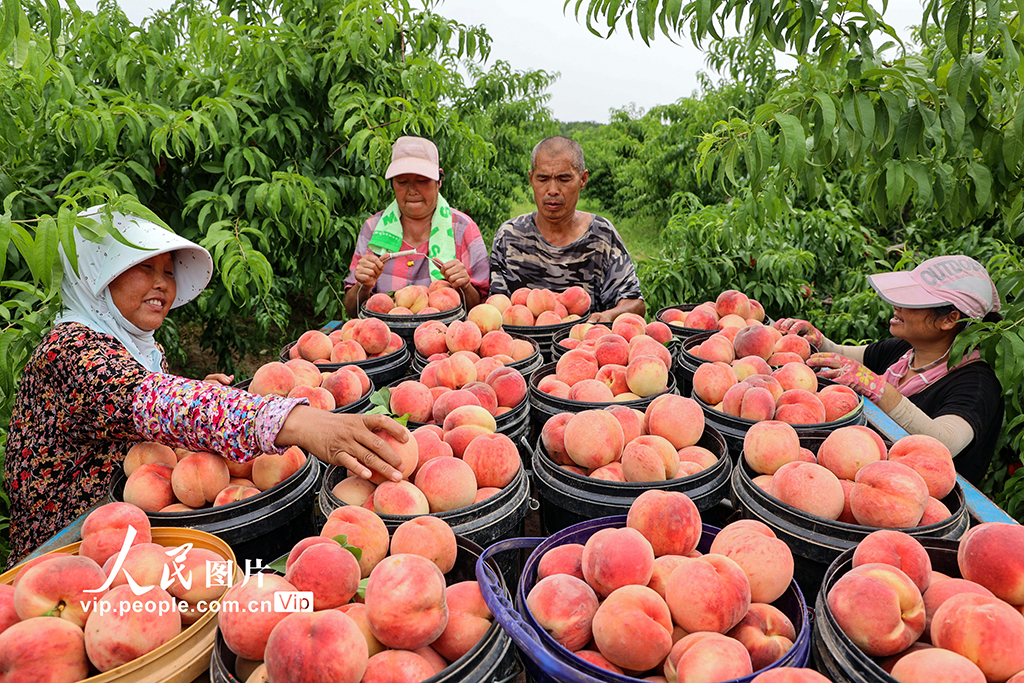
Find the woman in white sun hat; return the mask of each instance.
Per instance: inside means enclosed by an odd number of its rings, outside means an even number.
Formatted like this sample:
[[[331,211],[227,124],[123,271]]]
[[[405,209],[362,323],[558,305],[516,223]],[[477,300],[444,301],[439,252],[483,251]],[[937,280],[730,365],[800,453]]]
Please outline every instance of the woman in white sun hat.
[[[774,325],[784,333],[803,335],[823,352],[812,355],[806,362],[822,376],[850,387],[875,403],[910,434],[928,434],[942,441],[953,455],[957,472],[976,485],[985,475],[995,450],[1004,411],[1003,389],[993,371],[976,351],[951,363],[949,356],[955,337],[972,321],[1001,321],[999,295],[984,266],[965,255],[947,255],[926,260],[913,270],[871,275],[867,279],[881,298],[895,308],[889,325],[892,338],[861,346],[840,346],[827,339],[807,321],[792,319],[779,320]]]
[[[370,430],[383,429],[404,443],[409,433],[396,422],[382,416],[342,415],[308,407],[306,399],[260,397],[223,385],[231,379],[219,374],[200,382],[167,374],[163,353],[152,336],[170,310],[195,299],[211,279],[213,262],[207,250],[148,220],[112,212],[112,224],[136,249],[106,235],[98,244],[75,234],[77,273],[63,250],[62,311],[24,368],[10,422],[4,471],[10,502],[11,565],[103,499],[129,448],[138,441],[153,441],[194,451],[209,451],[240,462],[296,444],[328,463],[347,466],[369,478],[370,467],[396,479],[401,476],[389,463],[400,463],[398,455]],[[103,206],[86,210],[81,215],[99,220]]]

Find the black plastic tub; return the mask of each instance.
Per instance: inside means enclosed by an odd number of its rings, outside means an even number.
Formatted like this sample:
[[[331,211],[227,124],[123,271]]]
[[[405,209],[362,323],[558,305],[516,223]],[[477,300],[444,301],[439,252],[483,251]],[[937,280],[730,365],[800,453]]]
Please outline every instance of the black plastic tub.
[[[193,528],[216,535],[230,545],[241,563],[248,559],[267,562],[289,551],[298,540],[319,532],[314,525],[313,509],[320,481],[321,465],[317,457],[307,456],[305,464],[285,481],[253,497],[225,505],[184,512],[146,512],[152,526]],[[122,471],[114,476],[108,496],[110,501],[123,501],[124,488],[127,478]]]
[[[495,620],[479,642],[461,658],[452,663],[445,669],[422,683],[511,683],[521,670],[517,651],[511,639]],[[476,580],[476,565],[483,552],[481,547],[465,538],[457,536],[458,554],[453,569],[445,575],[446,583],[452,585],[459,582]],[[218,629],[210,661],[210,682],[215,683],[246,683],[234,675],[237,657],[227,646]],[[492,559],[486,559],[485,562],[497,577],[498,564]]]
[[[544,360],[540,345],[537,340],[517,333],[516,334],[508,333],[515,339],[519,339],[527,341],[533,346],[534,351],[531,355],[524,359],[505,364],[505,367],[510,367],[518,370],[528,379],[531,373],[543,364]],[[421,373],[425,368],[428,363],[427,358],[414,348],[413,350],[412,367],[416,373]]]
[[[758,520],[769,526],[791,549],[794,557],[795,575],[805,593],[812,599],[818,592],[827,568],[846,550],[854,547],[877,528],[831,520],[807,513],[780,501],[760,489],[753,481],[756,474],[745,462],[741,454],[732,472],[732,492],[733,502],[744,518]],[[951,517],[934,524],[898,530],[920,539],[927,537],[957,540],[965,534],[971,521],[962,486],[957,482],[951,492],[941,501],[951,512]],[[815,453],[828,434],[801,435],[801,445]]]
[[[467,311],[463,304],[451,309],[434,313],[403,315],[392,315],[367,310],[364,302],[359,309],[359,318],[363,319],[370,318],[376,318],[386,323],[391,331],[399,335],[411,346],[413,342],[413,336],[417,327],[424,322],[433,321],[439,321],[447,325],[452,322],[466,319]]]
[[[503,330],[511,334],[515,334],[529,338],[537,342],[545,363],[551,362],[552,356],[552,346],[554,335],[563,330],[569,330],[575,325],[586,321],[586,315],[581,318],[553,325],[535,326],[521,326],[503,325]]]
[[[811,652],[816,668],[833,681],[864,683],[897,683],[895,679],[885,672],[875,659],[861,651],[843,632],[836,621],[827,603],[827,593],[836,582],[852,568],[853,547],[840,554],[828,567],[815,603],[815,619],[812,633]],[[958,541],[934,538],[919,538],[930,558],[933,570],[941,572],[952,578],[961,578],[957,557]]]
[[[632,483],[614,482],[583,476],[564,469],[552,460],[539,438],[532,454],[534,484],[540,505],[540,519],[544,532],[549,535],[584,521],[607,516],[627,514],[634,500],[645,491],[652,489],[683,492],[690,497],[702,514],[714,508],[730,495],[730,476],[733,466],[723,437],[712,427],[705,427],[704,433],[696,445],[708,449],[718,458],[717,463],[710,468],[686,477],[660,482]]]
[[[345,363],[316,363],[317,367],[324,371],[333,372],[346,365],[354,365],[361,368],[376,386],[383,386],[405,375],[410,368],[411,356],[411,345],[403,339],[403,345],[399,350],[379,357]],[[289,359],[289,352],[296,342],[291,342],[282,349],[279,355],[279,360],[286,363]]]
[[[661,395],[678,393],[675,376],[669,371],[668,378],[668,385],[665,391],[655,395],[629,401],[602,403],[596,403],[570,400],[556,397],[539,390],[538,385],[544,377],[554,374],[556,369],[556,363],[549,363],[535,370],[528,382],[528,395],[531,408],[531,422],[537,434],[543,427],[544,423],[551,417],[560,413],[567,412],[575,413],[593,409],[603,409],[611,405],[621,405],[639,410],[644,413],[648,405]]]
[[[329,412],[344,414],[360,414],[366,412],[371,406],[370,398],[376,389],[373,381],[371,378],[369,390],[359,399],[343,406],[337,407]],[[237,389],[247,390],[251,382],[251,378],[232,386]]]
[[[731,452],[735,458],[742,450],[744,438],[747,431],[758,422],[730,415],[714,409],[691,392],[691,396],[703,410],[706,422],[714,426],[725,438]],[[795,424],[791,425],[798,435],[814,436],[821,433],[827,433],[842,427],[854,425],[867,425],[867,420],[864,411],[864,400],[862,396],[858,407],[840,419],[829,422],[809,424]],[[818,377],[819,387],[834,384],[832,381]]]
[[[497,540],[524,535],[526,514],[530,506],[529,483],[525,468],[529,459],[524,456],[523,447],[517,442],[523,465],[513,480],[498,493],[483,501],[460,509],[431,514],[448,523],[456,534],[485,548]],[[348,475],[344,467],[330,466],[327,470],[317,498],[317,529],[321,527],[333,510],[346,504],[333,494],[333,488]],[[514,581],[520,569],[520,561],[505,557],[501,568],[507,581]],[[379,514],[386,526],[392,531],[402,523],[413,517],[409,516]]]

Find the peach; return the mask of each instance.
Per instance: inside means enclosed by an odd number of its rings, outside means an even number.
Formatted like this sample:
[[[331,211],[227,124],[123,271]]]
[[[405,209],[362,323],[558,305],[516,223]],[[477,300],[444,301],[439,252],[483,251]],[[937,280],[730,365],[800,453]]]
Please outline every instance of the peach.
[[[842,486],[838,478],[830,471],[820,465],[797,460],[781,466],[774,474],[770,488],[770,495],[787,504],[809,514],[833,520],[837,519],[843,510],[845,499]]]
[[[158,511],[176,502],[171,482],[173,471],[172,467],[162,463],[142,464],[134,470],[125,483],[123,497],[125,502],[148,512]]]
[[[570,400],[593,403],[608,403],[613,401],[614,395],[612,391],[605,382],[595,379],[585,379],[576,383],[570,388],[569,397]]]
[[[309,330],[301,335],[296,344],[299,356],[308,361],[325,360],[330,358],[334,344],[332,340],[325,334],[317,330]]]
[[[311,387],[304,385],[297,385],[288,395],[292,398],[306,398],[309,402],[310,406],[316,408],[329,411],[333,410],[337,407],[336,400],[331,392],[321,387]]]
[[[538,624],[548,632],[554,640],[570,651],[577,651],[586,645],[592,639],[592,623],[599,606],[598,598],[593,588],[584,581],[574,576],[562,573],[550,575],[540,579],[530,590],[527,596],[526,604],[531,614]]]
[[[402,523],[393,533],[390,546],[392,555],[411,554],[426,558],[436,566],[442,574],[446,574],[454,567],[458,552],[457,540],[454,532],[447,522],[437,517],[427,515],[415,518]]]
[[[330,363],[348,363],[367,359],[367,354],[364,348],[354,339],[350,339],[339,343],[334,346],[330,356]]]
[[[299,447],[293,446],[279,454],[271,453],[263,453],[255,459],[253,465],[253,482],[261,491],[265,491],[289,478],[305,464],[306,456]],[[187,500],[181,501],[190,504]],[[178,463],[180,468],[182,463]]]
[[[923,593],[923,601],[926,613],[926,619],[925,630],[922,636],[922,640],[930,640],[931,626],[935,613],[944,602],[954,595],[965,593],[972,593],[991,597],[995,597],[989,590],[977,583],[965,579],[955,578],[949,578],[937,581],[933,581]]]
[[[379,641],[390,648],[412,650],[431,644],[443,631],[448,621],[448,610],[445,598],[445,579],[437,566],[425,558],[410,554],[400,554],[384,558],[371,573],[365,589],[365,602],[371,630]]]
[[[366,300],[365,306],[368,311],[384,314],[389,313],[395,306],[394,302],[388,294],[384,293],[375,293]]]
[[[443,438],[444,442],[450,445],[454,456],[458,458],[462,458],[472,441],[482,436],[493,434],[494,432],[488,428],[474,424],[466,424],[445,432]]]
[[[533,356],[538,352],[533,343],[524,339],[513,339],[513,350],[511,354],[513,361],[517,361],[524,360]]]
[[[952,491],[956,482],[956,474],[951,453],[943,443],[934,437],[919,434],[906,436],[895,442],[889,452],[888,459],[908,466],[922,476],[928,487],[929,495],[937,499],[942,499]]]
[[[366,642],[367,646],[368,656],[372,656],[387,649],[380,643],[372,633],[366,613],[366,604],[353,602],[336,608],[336,611],[340,612],[350,617],[355,623]]]
[[[853,480],[860,469],[868,463],[877,462],[886,459],[887,449],[880,436],[873,430],[865,426],[856,425],[839,428],[829,434],[818,449],[817,458],[818,462],[833,472],[838,478]]]
[[[279,362],[271,362],[260,367],[255,372],[248,388],[249,392],[258,395],[270,395],[287,396],[296,384],[296,377],[292,370],[284,364]]]
[[[313,610],[333,609],[349,602],[359,588],[361,573],[358,560],[352,553],[337,543],[317,543],[304,548],[294,559],[290,554],[288,560],[290,565],[285,574],[285,580],[293,584],[297,590],[313,592]]]
[[[482,338],[481,328],[472,322],[454,321],[448,325],[446,333],[446,342],[448,350],[453,353],[464,350],[475,352],[480,346]]]
[[[1024,640],[1024,615],[1000,599],[971,593],[964,593],[950,596],[936,611],[933,617],[930,634],[932,644],[939,648],[950,650],[967,658],[980,668],[988,681],[1003,681],[1024,670],[1024,649],[1021,645]]]
[[[449,413],[460,407],[467,406],[476,406],[480,407],[480,399],[471,391],[463,389],[447,390],[435,398],[432,409],[432,421],[438,424],[443,424]]]
[[[581,316],[589,311],[591,304],[591,298],[588,292],[580,286],[572,286],[556,296],[556,301],[564,306],[569,314],[579,315]]]
[[[396,307],[400,307],[408,309],[413,314],[417,313],[428,305],[428,294],[425,288],[414,285],[410,285],[397,290],[394,295]]]
[[[502,313],[513,304],[508,296],[501,294],[492,294],[484,302],[496,308]]]
[[[898,568],[906,574],[923,594],[930,585],[932,569],[930,557],[925,549],[917,539],[905,533],[892,530],[880,529],[868,535],[857,545],[852,558],[852,566],[856,567],[863,564],[878,563],[888,564]]]
[[[446,587],[446,600],[449,612],[449,619],[446,628],[430,647],[450,661],[458,660],[476,645],[490,629],[493,618],[482,596],[478,583],[474,580],[460,582]]]
[[[870,656],[881,657],[891,656],[907,648],[920,637],[924,628],[926,616],[921,593],[911,579],[899,569],[887,564],[873,563],[853,568],[832,585],[827,595],[827,602],[838,625],[857,647]]]
[[[686,555],[695,549],[702,533],[701,517],[697,507],[687,495],[681,492],[651,489],[643,492],[632,502],[627,515],[627,527],[636,529],[648,540],[656,557],[667,555]]]
[[[592,620],[593,639],[599,651],[612,663],[626,670],[644,671],[654,667],[663,661],[672,648],[672,627],[671,614],[663,598],[645,585],[626,585],[612,592],[599,606]]]
[[[98,563],[86,556],[65,555],[30,567],[20,575],[13,597],[13,604],[19,619],[26,620],[41,616],[53,616],[71,623],[80,628],[84,627],[96,596],[95,590],[103,586],[107,577]]]
[[[745,648],[749,654],[752,667],[755,671],[763,669],[779,659],[791,649],[796,639],[796,630],[790,619],[779,609],[769,604],[753,602],[747,614],[727,635],[739,641]]]
[[[751,683],[833,683],[830,679],[812,669],[783,667],[771,669],[762,672],[752,679]]]
[[[515,304],[505,309],[502,314],[503,325],[518,327],[534,326],[535,322],[535,317],[525,305]]]
[[[437,310],[431,312],[440,312],[449,311],[459,307],[461,303],[460,295],[452,288],[448,287],[438,289],[428,294],[428,306],[420,310],[420,315],[429,308],[433,308]]]
[[[810,345],[807,340],[798,335],[788,334],[781,337],[774,345],[773,351],[777,353],[791,353],[797,355],[802,361],[806,361],[811,352]],[[767,330],[771,328],[764,328]]]
[[[397,415],[409,414],[409,421],[421,423],[428,422],[431,418],[433,407],[433,398],[429,388],[417,381],[403,381],[390,392],[390,404],[391,412]]]
[[[426,358],[437,353],[444,353],[448,352],[446,332],[447,334],[447,326],[443,323],[439,321],[429,321],[419,325],[416,329],[413,336],[415,349]]]
[[[747,464],[758,474],[774,474],[779,468],[788,463],[797,461],[800,456],[800,447],[799,436],[791,425],[777,421],[769,420],[756,423],[750,427],[744,437],[743,446],[743,457]]]
[[[92,664],[101,672],[106,672],[144,655],[167,643],[181,632],[181,616],[173,607],[173,598],[162,588],[154,586],[145,594],[144,602],[154,605],[152,610],[137,610],[120,607],[139,599],[130,586],[122,585],[110,590],[99,599],[99,603],[107,608],[91,613],[84,629],[86,651]]]
[[[115,502],[100,506],[88,514],[81,528],[82,543],[79,552],[81,556],[91,559],[99,565],[103,564],[108,558],[121,550],[131,527],[135,530],[133,545],[151,542],[151,523],[143,510],[126,502]]]
[[[679,460],[676,451],[666,439],[656,436],[651,435],[638,437],[625,445],[620,461],[627,481],[638,482],[665,481],[674,477],[679,467]]]
[[[742,381],[748,377],[755,374],[770,375],[772,370],[765,360],[756,355],[750,355],[737,358],[731,362],[733,368],[738,380]]]
[[[283,618],[267,637],[265,663],[268,681],[333,681],[337,683],[360,683],[368,669],[368,649],[366,640],[354,619],[338,610],[325,610],[320,612],[281,614]]]
[[[561,315],[560,317],[557,312],[549,311],[545,311],[536,317],[535,324],[537,326],[547,326],[560,324],[562,321]]]
[[[688,446],[677,451],[677,455],[680,462],[680,467],[684,463],[693,463],[699,466],[700,470],[708,469],[716,463],[718,459],[711,451],[705,448],[697,446]]]
[[[499,355],[505,355],[512,356],[514,349],[514,340],[509,334],[499,329],[495,329],[486,333],[481,340],[479,348],[480,356],[485,357]]]
[[[783,366],[790,363],[802,364],[803,360],[800,355],[795,353],[783,352],[775,352],[767,361],[770,366],[775,367]]]
[[[825,411],[824,406],[814,393],[801,389],[788,389],[777,399],[774,419],[792,424],[818,424],[825,422]]]
[[[630,361],[639,356],[644,355],[654,356],[662,360],[666,367],[671,367],[673,362],[671,353],[664,344],[653,339],[645,334],[641,334],[633,337],[628,343],[629,349],[629,359]]]
[[[331,339],[335,339],[334,343],[335,345],[341,341],[349,341],[353,339],[355,330],[362,322],[358,317],[345,322],[341,328],[334,330],[331,334],[336,336]]]
[[[731,366],[726,363],[703,363],[695,370],[693,378],[693,392],[695,396],[710,405],[721,403],[728,389],[737,383],[736,375]]]
[[[745,319],[751,317],[751,309],[748,296],[736,290],[725,290],[718,295],[715,302],[715,306],[720,316],[735,315]]]
[[[584,581],[582,569],[582,555],[584,546],[577,543],[569,543],[557,546],[547,551],[540,559],[537,566],[537,573],[538,581],[549,576],[557,574],[567,574]]]
[[[261,494],[260,490],[252,486],[238,485],[229,485],[219,492],[212,503],[213,507],[225,505],[243,500]]]
[[[645,434],[644,422],[645,414],[637,409],[619,405],[612,405],[605,408],[605,411],[609,412],[619,421],[620,425],[623,429],[624,438],[624,442],[628,443],[637,437]]]
[[[673,337],[671,329],[668,325],[660,321],[654,321],[646,325],[644,334],[661,344],[666,344],[670,342]]]
[[[746,319],[740,316],[732,314],[728,314],[721,317],[718,322],[718,329],[721,330],[734,329],[734,334],[744,327],[749,325]]]
[[[333,396],[336,408],[346,406],[358,400],[368,391],[369,387],[364,388],[358,375],[342,369],[325,376],[321,388],[329,392]]]
[[[547,289],[531,289],[527,295],[526,306],[535,317],[539,317],[544,311],[553,311],[557,302],[556,295],[551,291]]]
[[[929,497],[924,513],[918,525],[920,527],[938,523],[951,517],[951,513],[945,505],[933,497]]]
[[[678,323],[684,323],[686,318],[686,312],[678,308],[668,308],[659,315],[659,320],[667,324]]]
[[[665,600],[666,588],[669,577],[674,569],[680,564],[682,560],[688,559],[687,556],[679,555],[663,555],[655,558],[655,560],[651,579],[647,585]]]
[[[766,525],[755,520],[740,520],[724,527],[717,535],[711,545],[710,552],[728,557],[737,563],[743,570],[749,580],[752,602],[757,603],[770,603],[782,596],[792,581],[794,569],[793,555],[786,543],[776,537],[775,533]]]
[[[602,367],[609,364],[625,366],[629,362],[630,349],[630,345],[624,338],[619,335],[613,334],[607,334],[598,338],[594,348],[594,355],[598,365]]]
[[[750,584],[742,568],[734,561],[724,556],[710,553],[697,558],[688,558],[673,570],[666,586],[666,599],[675,624],[687,632],[706,631],[725,633],[738,624],[749,610],[751,602]]]
[[[366,578],[374,567],[386,556],[389,544],[389,536],[388,531],[382,519],[372,511],[351,505],[345,505],[332,511],[320,533],[320,537],[333,538],[339,535],[345,535],[348,544],[359,548],[363,551],[359,562],[362,578]]]
[[[749,677],[753,670],[750,657],[742,643],[718,633],[701,633],[688,634],[676,642],[665,661],[664,672],[667,680],[685,682],[689,681],[698,682],[724,681]]]
[[[568,350],[557,362],[555,375],[557,379],[571,386],[584,379],[595,379],[599,368],[596,358],[592,353],[578,349]]]
[[[987,680],[984,673],[969,659],[952,651],[935,648],[930,648],[910,653],[898,660],[894,665],[891,672],[892,677],[901,683],[983,683]]]
[[[618,674],[624,674],[623,670],[609,661],[599,652],[591,650],[579,650],[574,653],[578,658],[582,659],[595,666]]]
[[[125,457],[123,467],[126,475],[130,476],[139,465],[150,463],[163,463],[173,468],[177,462],[177,458],[174,452],[170,447],[154,442],[138,442],[131,447]]]
[[[628,393],[632,396],[636,396],[630,390],[627,381],[627,367],[622,365],[612,364],[608,364],[600,367],[594,380],[583,380],[575,386],[589,382],[598,382],[606,386],[613,397],[606,401],[612,401],[619,396]],[[573,395],[570,390],[570,397]]]
[[[788,362],[781,367],[775,370],[772,375],[780,384],[784,390],[795,389],[803,389],[809,392],[813,393],[817,391],[818,384],[817,377],[812,369],[808,366],[801,362]]]
[[[713,330],[717,329],[718,316],[710,307],[702,306],[698,306],[687,313],[684,320],[685,326],[691,329],[709,330]]]
[[[770,391],[776,401],[777,401],[784,391],[780,383],[775,378],[770,375],[762,375],[758,374],[749,376],[742,381],[752,386],[764,388]]]
[[[449,432],[460,426],[471,425],[480,426],[493,433],[497,429],[495,417],[480,405],[467,404],[454,408],[444,417],[443,426],[444,432]]]
[[[586,476],[601,480],[625,483],[626,481],[621,462],[615,461],[603,466],[590,470]],[[562,466],[566,469],[570,469],[570,466]]]
[[[386,650],[370,656],[367,662],[365,670],[359,683],[398,683],[404,681],[423,681],[434,676],[434,668],[432,663],[418,653],[404,650]]]
[[[668,440],[674,448],[679,449],[696,444],[704,433],[705,422],[703,412],[700,407],[694,400],[671,394],[656,397],[645,409],[643,431],[649,434],[660,436]]]
[[[463,356],[454,357],[454,356],[439,362],[436,371],[436,384],[453,389],[458,389],[470,382],[477,381],[477,377],[473,359]],[[421,377],[421,382],[430,385]],[[472,324],[468,323],[472,328],[477,329]]]
[[[237,605],[237,609],[222,610],[218,616],[218,626],[226,645],[237,655],[254,660],[263,660],[268,640],[274,627],[288,614],[272,610],[254,609],[250,610],[250,606],[257,606],[265,601],[273,604],[274,593],[278,591],[294,591],[295,587],[283,578],[274,574],[264,573],[250,579],[248,583],[235,585],[227,590],[222,599],[222,604]]]
[[[928,501],[928,490],[925,481],[917,472],[899,462],[881,461],[867,464],[858,471],[855,480],[855,485],[850,495],[851,510],[858,523],[868,526],[891,528],[903,528],[916,526],[922,517]]]
[[[861,402],[861,397],[848,387],[841,385],[830,385],[821,389],[817,394],[825,409],[825,422],[832,422],[844,417],[857,408]]]
[[[983,523],[969,529],[961,540],[957,555],[958,564],[963,577],[984,586],[996,596],[1012,605],[1024,605],[1024,527],[1017,524],[1003,523]]]
[[[36,617],[13,625],[0,633],[0,671],[4,672],[4,681],[44,681],[48,683],[71,683],[85,679],[89,676],[90,666],[86,653],[84,635],[82,629],[65,621],[48,617]]]
[[[710,362],[719,362],[730,363],[736,359],[735,350],[731,340],[725,335],[716,333],[697,346],[690,349],[690,352],[697,357]]]
[[[758,475],[752,479],[752,483],[766,493],[770,495],[770,486],[773,475]]]
[[[469,506],[475,501],[478,487],[476,477],[470,464],[461,459],[449,455],[431,459],[418,470],[415,477],[415,485],[422,491],[432,513],[447,511]]]
[[[668,366],[661,358],[647,355],[639,355],[632,359],[627,367],[626,376],[626,382],[631,392],[640,397],[648,397],[664,392],[668,385]]]
[[[565,426],[564,439],[567,454],[574,463],[587,469],[594,469],[618,460],[624,446],[624,434],[620,423],[612,414],[602,410],[587,410],[576,414]]]
[[[563,465],[573,463],[566,452],[565,443],[565,427],[574,414],[570,413],[560,413],[553,416],[546,421],[541,431],[541,441],[547,453],[555,463]]]
[[[733,341],[736,358],[751,356],[766,360],[774,353],[775,341],[768,327],[761,325],[749,325],[738,330]]]
[[[476,476],[477,485],[483,487],[505,488],[515,477],[521,466],[521,460],[518,450],[510,438],[503,434],[491,434],[477,437],[468,445],[463,454],[463,461],[469,465]]]
[[[167,588],[168,593],[178,602],[183,628],[196,622],[206,613],[206,609],[200,609],[200,602],[205,607],[211,601],[220,598],[227,588],[224,581],[214,579],[214,573],[225,570],[232,571],[230,563],[218,553],[204,548],[191,548],[187,553],[180,553],[171,560],[172,576],[177,574],[185,578],[172,582]]]
[[[495,370],[487,376],[486,383],[492,387],[496,394],[499,407],[515,408],[525,399],[527,392],[526,380],[520,372],[513,368],[503,367]]]
[[[424,515],[430,512],[429,503],[423,492],[412,483],[406,480],[396,482],[392,481],[386,481],[378,485],[373,494],[373,501],[374,511],[383,515]]]
[[[387,348],[391,339],[391,332],[386,323],[376,318],[367,318],[354,330],[353,340],[360,344],[368,355],[379,354]]]
[[[605,598],[616,589],[626,585],[636,585],[647,586],[653,573],[654,553],[651,543],[636,529],[629,527],[601,529],[592,535],[585,544],[582,556],[582,568],[585,579],[600,597]]]
[[[771,420],[775,415],[775,402],[771,393],[766,389],[753,386],[745,382],[739,382],[728,389],[722,400],[722,411],[728,414],[745,419],[754,421]]]

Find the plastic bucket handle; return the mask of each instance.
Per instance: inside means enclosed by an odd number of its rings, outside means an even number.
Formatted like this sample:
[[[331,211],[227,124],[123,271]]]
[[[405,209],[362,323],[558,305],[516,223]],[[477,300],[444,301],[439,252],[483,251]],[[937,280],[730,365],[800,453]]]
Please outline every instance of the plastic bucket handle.
[[[557,677],[558,681],[565,683],[603,683],[598,679],[589,676],[574,668],[552,655],[538,638],[531,626],[527,624],[516,610],[500,586],[499,579],[485,562],[493,555],[505,551],[535,548],[548,539],[533,537],[503,540],[489,546],[477,560],[476,575],[485,602],[495,618],[520,649],[547,673]]]

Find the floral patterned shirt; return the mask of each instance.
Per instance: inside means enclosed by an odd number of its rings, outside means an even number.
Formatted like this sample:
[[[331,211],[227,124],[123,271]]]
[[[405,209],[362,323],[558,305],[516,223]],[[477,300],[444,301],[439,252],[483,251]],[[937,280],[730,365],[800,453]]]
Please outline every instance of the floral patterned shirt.
[[[263,452],[282,452],[273,442],[292,407],[307,400],[260,397],[227,387],[149,371],[139,364],[115,338],[74,322],[56,325],[37,348],[25,367],[12,413],[3,472],[10,500],[11,566],[106,497],[113,478],[129,448],[138,441],[153,441],[194,451],[210,451],[238,461],[250,460]]]

